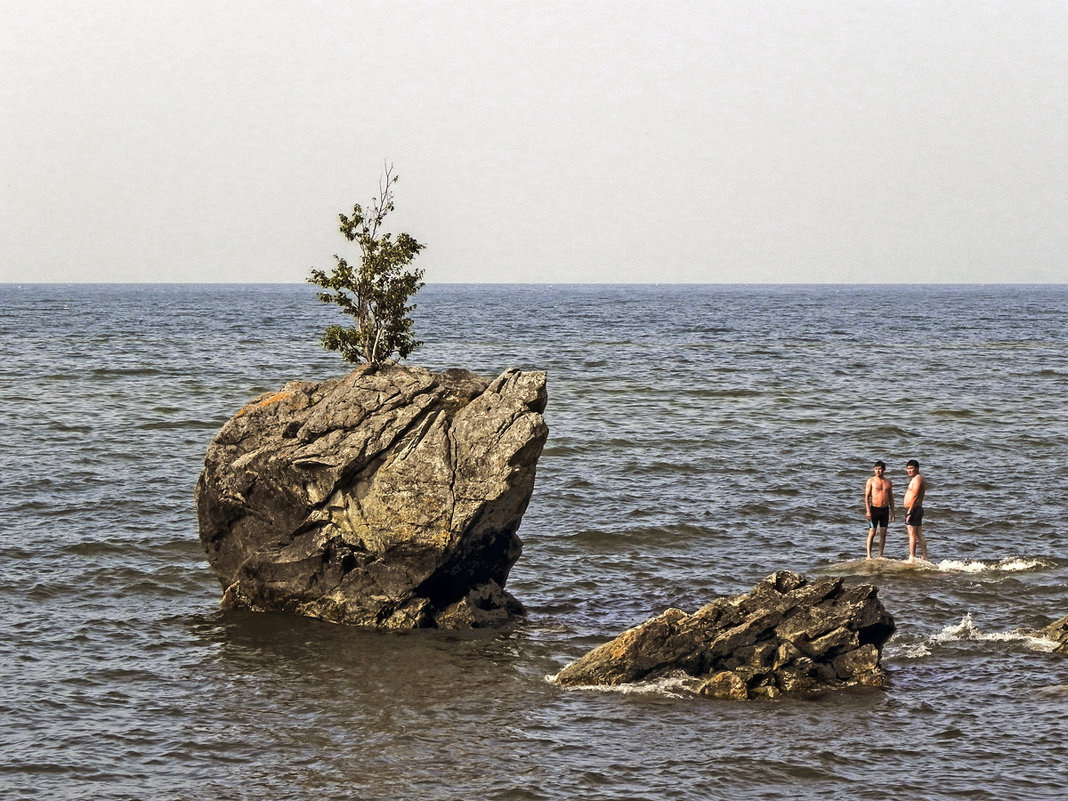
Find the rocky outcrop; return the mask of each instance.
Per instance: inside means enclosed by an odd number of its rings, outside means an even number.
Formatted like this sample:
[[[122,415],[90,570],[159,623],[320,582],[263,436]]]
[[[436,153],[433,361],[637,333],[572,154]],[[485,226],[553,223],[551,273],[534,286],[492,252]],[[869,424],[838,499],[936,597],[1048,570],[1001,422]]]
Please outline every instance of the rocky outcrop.
[[[747,594],[715,600],[691,615],[673,608],[600,646],[562,670],[554,680],[565,686],[614,685],[655,679],[680,673],[692,678],[684,683],[699,694],[720,698],[743,699],[787,693],[808,694],[851,686],[884,686],[886,678],[880,663],[882,646],[895,630],[894,620],[878,599],[876,588],[869,585],[846,586],[840,576],[810,582],[797,573],[783,571],[772,574]]]
[[[547,400],[545,372],[508,370],[491,383],[461,369],[434,375],[424,369],[394,366],[361,366],[343,379],[321,382],[293,382],[248,404],[226,423],[209,446],[196,491],[200,536],[210,563],[223,585],[225,603],[257,610],[295,613],[349,624],[387,628],[476,627],[504,622],[524,610],[503,588],[522,547],[516,532],[533,490],[536,466],[548,433],[542,416]]]
[[[1068,655],[1068,615],[1039,631],[1039,636],[1052,640],[1057,644],[1053,652]]]

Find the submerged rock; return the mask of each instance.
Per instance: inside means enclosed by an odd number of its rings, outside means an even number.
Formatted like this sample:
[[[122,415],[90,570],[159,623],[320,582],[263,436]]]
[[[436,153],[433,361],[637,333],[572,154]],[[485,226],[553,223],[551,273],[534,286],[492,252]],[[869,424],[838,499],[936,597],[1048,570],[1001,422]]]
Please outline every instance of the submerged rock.
[[[503,622],[524,610],[503,588],[522,547],[517,531],[533,490],[536,466],[548,434],[542,415],[547,401],[545,372],[508,370],[491,383],[461,369],[434,375],[421,368],[364,365],[340,380],[291,383],[250,403],[225,424],[209,446],[195,494],[201,542],[224,588],[224,602],[260,611],[289,612],[348,624],[389,628],[476,627]]]
[[[1055,641],[1057,645],[1054,649],[1054,653],[1068,655],[1068,615],[1039,631],[1039,636]]]
[[[718,599],[690,615],[674,607],[602,645],[563,669],[555,679],[561,685],[617,685],[683,673],[694,679],[686,683],[698,694],[741,700],[787,693],[807,694],[851,686],[884,686],[887,679],[880,663],[882,646],[895,630],[894,620],[878,599],[876,587],[868,585],[845,586],[840,576],[809,582],[797,573],[783,571],[772,574],[747,594]]]

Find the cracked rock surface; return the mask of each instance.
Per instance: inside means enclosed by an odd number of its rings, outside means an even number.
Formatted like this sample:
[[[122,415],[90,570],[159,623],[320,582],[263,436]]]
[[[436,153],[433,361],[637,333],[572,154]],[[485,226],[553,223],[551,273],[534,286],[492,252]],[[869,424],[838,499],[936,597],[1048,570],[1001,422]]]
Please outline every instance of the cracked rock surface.
[[[796,572],[780,571],[769,576],[748,593],[713,601],[691,615],[674,607],[600,646],[563,669],[555,678],[559,684],[571,686],[615,685],[673,677],[698,695],[740,700],[788,694],[808,695],[851,686],[884,686],[887,678],[880,663],[882,646],[895,630],[895,622],[878,599],[876,588],[870,585],[847,586],[842,577],[830,577],[811,582]]]
[[[536,466],[548,434],[542,414],[547,400],[545,372],[509,370],[491,382],[461,369],[435,375],[421,368],[364,365],[338,381],[291,383],[248,404],[224,425],[208,447],[195,494],[201,541],[224,590],[224,603],[254,610],[294,613],[347,624],[385,628],[465,628],[501,624],[524,610],[503,588],[522,547],[517,531],[533,490]]]

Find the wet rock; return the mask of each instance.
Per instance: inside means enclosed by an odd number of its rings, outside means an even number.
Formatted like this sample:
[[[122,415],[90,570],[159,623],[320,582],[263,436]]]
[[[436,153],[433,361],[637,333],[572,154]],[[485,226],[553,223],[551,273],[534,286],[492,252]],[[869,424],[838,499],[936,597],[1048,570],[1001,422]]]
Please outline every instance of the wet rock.
[[[718,599],[692,614],[672,608],[589,652],[557,674],[556,681],[566,686],[611,685],[650,680],[683,672],[695,680],[689,684],[696,693],[718,698],[741,699],[772,697],[785,693],[809,694],[851,686],[884,686],[887,679],[880,663],[882,646],[895,630],[894,620],[878,600],[876,588],[869,585],[846,586],[841,578],[827,578],[811,582],[795,572],[781,571],[768,577],[747,594]]]
[[[319,383],[293,382],[248,404],[226,423],[209,446],[196,491],[200,536],[210,563],[223,586],[225,603],[255,610],[294,613],[348,624],[386,628],[475,627],[505,622],[524,610],[503,588],[522,547],[517,531],[533,490],[536,466],[548,433],[542,416],[547,400],[545,372],[509,370],[491,382],[459,369],[436,375],[418,367],[362,366],[343,378]]]
[[[1046,627],[1039,632],[1039,636],[1055,641],[1057,645],[1054,649],[1055,653],[1068,655],[1068,615]]]

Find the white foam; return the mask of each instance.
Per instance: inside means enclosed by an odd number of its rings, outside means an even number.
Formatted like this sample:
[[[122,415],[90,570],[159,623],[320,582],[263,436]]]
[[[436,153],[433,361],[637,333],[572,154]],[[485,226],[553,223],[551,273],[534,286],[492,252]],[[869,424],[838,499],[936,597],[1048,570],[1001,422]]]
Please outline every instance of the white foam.
[[[938,632],[930,637],[932,642],[940,643],[964,640],[976,640],[983,639],[982,634],[974,623],[971,613],[967,613],[957,625],[947,625],[942,631]]]
[[[980,573],[989,569],[985,563],[976,561],[974,562],[969,562],[950,560],[943,560],[937,564],[938,571],[947,572]]]
[[[682,671],[675,671],[657,679],[616,685],[573,685],[565,688],[571,690],[588,691],[626,695],[653,695],[672,698],[682,698],[691,696],[702,681]],[[555,683],[558,673],[544,677],[547,682]]]
[[[1035,636],[1033,632],[1021,630],[1012,630],[1004,632],[986,633],[980,630],[974,622],[971,613],[967,613],[958,624],[949,625],[929,638],[930,642],[938,644],[963,641],[1012,642],[1020,643],[1033,650],[1041,652],[1051,652],[1057,647],[1057,643],[1051,639]]]
[[[924,643],[896,646],[894,644],[888,643],[884,648],[884,656],[888,659],[918,659],[931,655],[931,649]]]
[[[974,574],[988,572],[1018,572],[1032,570],[1050,565],[1042,559],[1033,558],[1009,557],[996,562],[949,560],[944,560],[934,565],[940,572],[963,573],[969,573]]]
[[[1027,559],[1012,557],[1003,560],[998,564],[998,569],[1008,572],[1016,572],[1048,567],[1052,564],[1042,559]]]

